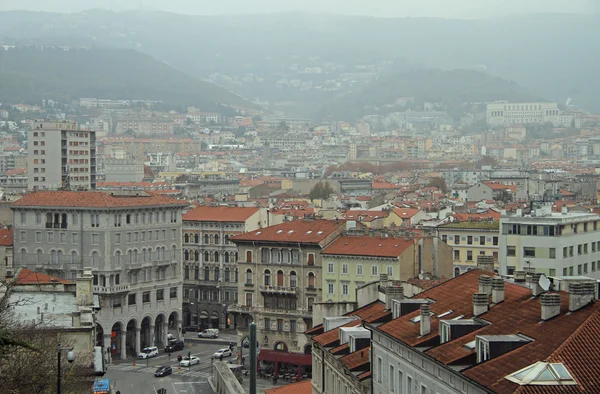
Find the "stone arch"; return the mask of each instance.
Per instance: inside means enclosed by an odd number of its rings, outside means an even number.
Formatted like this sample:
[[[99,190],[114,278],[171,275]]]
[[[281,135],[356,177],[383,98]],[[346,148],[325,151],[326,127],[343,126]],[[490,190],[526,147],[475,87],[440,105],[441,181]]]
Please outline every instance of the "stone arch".
[[[316,277],[312,271],[307,273],[307,286],[310,287],[314,288],[316,283]]]
[[[306,354],[311,354],[312,352],[312,345],[309,343],[308,343],[304,345],[303,349],[303,353]]]
[[[189,243],[189,235],[190,234],[186,233],[184,235],[184,243]]]
[[[154,330],[155,334],[155,342],[156,346],[162,347],[166,346],[167,342],[168,327],[167,326],[168,322],[168,318],[165,312],[158,312],[154,321],[155,326]]]
[[[455,267],[454,270],[454,275],[455,277],[460,275],[460,269],[459,267]]]
[[[153,333],[154,326],[154,322],[151,315],[146,315],[141,319],[140,326],[141,330],[140,335],[140,343],[141,347],[154,346]]]
[[[127,355],[130,356],[137,357],[137,356],[141,350],[140,347],[139,339],[137,334],[137,330],[140,326],[138,320],[134,317],[129,319],[127,323],[126,330],[126,341]]]
[[[288,345],[283,341],[276,341],[273,346],[273,349],[276,351],[288,352]]]
[[[249,268],[246,270],[246,274],[245,283],[249,284],[253,284],[253,273],[252,269]]]
[[[104,346],[104,329],[102,325],[98,322],[96,322],[96,341],[95,339],[96,346]]]
[[[184,252],[184,261],[189,261],[189,250],[185,249]]]
[[[199,244],[200,238],[198,233],[195,233],[194,236],[194,240],[196,244]]]
[[[110,351],[113,358],[119,357],[124,360],[127,357],[126,352],[126,339],[123,333],[125,332],[126,326],[121,320],[116,320],[111,327],[110,344]]]

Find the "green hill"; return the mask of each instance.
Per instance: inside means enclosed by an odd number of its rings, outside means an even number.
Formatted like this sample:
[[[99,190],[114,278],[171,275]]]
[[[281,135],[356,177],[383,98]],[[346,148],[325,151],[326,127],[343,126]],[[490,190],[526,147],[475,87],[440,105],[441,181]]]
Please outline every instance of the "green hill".
[[[165,63],[156,60],[150,56],[133,50],[100,48],[63,50],[56,48],[44,48],[24,47],[4,51],[0,50],[0,101],[17,102],[38,102],[43,99],[51,99],[66,102],[84,97],[94,97],[112,99],[160,100],[167,104],[181,106],[194,105],[205,110],[217,110],[221,105],[251,105],[242,98],[219,86],[198,80],[176,70]]]
[[[413,97],[417,107],[424,102],[438,102],[443,104],[445,110],[452,115],[458,116],[462,111],[462,105],[466,102],[482,102],[499,100],[518,101],[540,100],[540,98],[515,83],[483,73],[469,70],[417,70],[409,72],[399,73],[380,78],[362,90],[352,92],[326,104],[319,110],[315,117],[320,119],[325,118],[340,120],[354,121],[365,115],[390,113],[400,109],[392,106],[399,97]]]

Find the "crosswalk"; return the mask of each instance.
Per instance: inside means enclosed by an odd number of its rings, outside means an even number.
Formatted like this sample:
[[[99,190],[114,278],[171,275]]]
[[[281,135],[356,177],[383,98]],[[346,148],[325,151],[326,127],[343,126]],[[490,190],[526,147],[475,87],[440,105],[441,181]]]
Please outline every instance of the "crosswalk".
[[[210,369],[203,371],[199,370],[195,370],[193,365],[191,369],[182,367],[180,373],[177,367],[173,367],[173,375],[180,375],[190,377],[206,379],[210,378]],[[156,371],[157,367],[135,366],[127,364],[121,364],[119,365],[113,365],[109,367],[112,369],[116,369],[116,370],[132,372],[152,374]]]

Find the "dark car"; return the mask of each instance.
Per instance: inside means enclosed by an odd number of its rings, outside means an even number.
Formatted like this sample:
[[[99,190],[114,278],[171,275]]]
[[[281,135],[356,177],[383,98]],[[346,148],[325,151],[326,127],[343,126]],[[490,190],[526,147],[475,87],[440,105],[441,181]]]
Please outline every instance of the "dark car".
[[[166,346],[165,351],[165,352],[169,353],[184,349],[184,342],[181,338],[176,340],[170,341],[169,345]]]
[[[161,366],[154,372],[155,377],[161,377],[165,376],[173,374],[172,373],[172,368],[169,366]]]

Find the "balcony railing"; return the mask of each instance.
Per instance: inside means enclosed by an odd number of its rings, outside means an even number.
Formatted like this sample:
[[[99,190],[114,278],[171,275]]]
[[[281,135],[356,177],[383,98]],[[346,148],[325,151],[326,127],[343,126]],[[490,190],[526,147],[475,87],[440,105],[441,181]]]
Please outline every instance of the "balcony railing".
[[[130,289],[128,284],[121,284],[123,285],[105,286],[93,286],[93,292],[95,293],[106,294],[116,293],[129,292]]]
[[[228,311],[231,312],[246,313],[250,313],[253,311],[253,307],[244,305],[237,305],[233,304],[228,306]]]
[[[295,294],[297,294],[299,288],[295,287],[275,286],[269,286],[261,285],[259,288],[261,292],[274,293]]]

